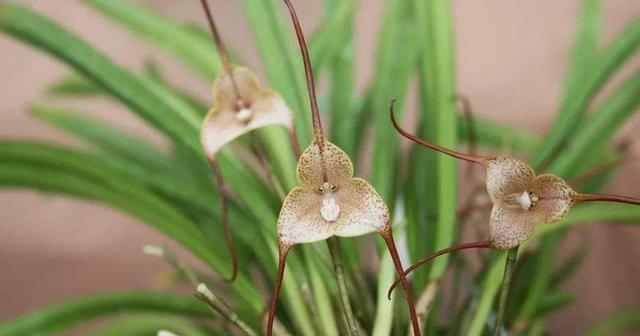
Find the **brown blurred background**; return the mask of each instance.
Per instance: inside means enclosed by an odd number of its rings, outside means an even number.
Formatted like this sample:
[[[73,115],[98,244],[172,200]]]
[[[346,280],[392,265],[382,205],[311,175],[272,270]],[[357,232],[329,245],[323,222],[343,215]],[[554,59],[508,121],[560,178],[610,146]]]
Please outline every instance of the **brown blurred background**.
[[[141,255],[142,244],[169,242],[166,238],[136,221],[109,208],[89,202],[32,192],[0,189],[0,321],[63,299],[101,291],[136,288],[158,288],[157,272],[166,268],[160,261]],[[489,117],[542,134],[551,124],[557,107],[573,39],[579,2],[575,0],[513,1],[505,0],[466,1],[454,1],[459,91],[471,98],[476,114]],[[569,250],[583,241],[590,243],[590,252],[586,261],[565,288],[577,294],[576,303],[553,316],[550,322],[550,335],[576,335],[593,322],[621,308],[640,305],[640,227],[593,225],[574,229],[562,249]],[[28,105],[39,100],[43,87],[67,73],[65,66],[39,52],[0,34],[0,137],[49,139],[58,142],[66,142],[70,140],[29,117],[25,110]],[[142,41],[75,1],[65,0],[23,1],[68,27],[121,64],[139,70],[146,59],[157,59],[170,79],[210,102],[209,83],[205,83],[154,47]],[[252,68],[259,69],[260,65],[251,34],[239,5],[232,0],[214,0],[212,6],[226,41]],[[372,75],[376,36],[384,4],[383,0],[362,0],[357,19],[358,86],[361,91]],[[604,45],[640,12],[640,3],[636,0],[604,0]],[[73,103],[106,119],[121,123],[154,141],[161,140],[117,104],[93,100],[89,103]],[[203,23],[203,15],[197,1],[146,0],[139,2],[174,18]],[[635,162],[624,167],[620,175],[609,183],[605,191],[638,196],[640,192],[640,162]],[[310,33],[319,21],[322,1],[298,0],[296,4],[306,32]],[[640,115],[636,114],[618,136],[640,136]],[[637,58],[623,73],[627,74],[640,63]],[[636,154],[640,152],[636,141]]]

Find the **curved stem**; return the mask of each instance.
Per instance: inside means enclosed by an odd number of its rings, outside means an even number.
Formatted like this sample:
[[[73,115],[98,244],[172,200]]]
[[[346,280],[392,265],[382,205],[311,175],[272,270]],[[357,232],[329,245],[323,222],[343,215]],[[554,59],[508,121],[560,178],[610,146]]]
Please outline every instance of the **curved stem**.
[[[483,241],[477,242],[465,243],[451,247],[440,250],[425,258],[420,260],[412,265],[406,270],[401,274],[404,278],[411,272],[418,267],[442,255],[458,251],[467,249],[488,248],[493,248],[489,241]],[[392,292],[398,284],[403,280],[400,276],[398,279],[396,279],[389,289],[388,294],[389,300]]]
[[[395,99],[390,102],[390,114],[393,125],[400,134],[409,139],[419,144],[436,151],[446,154],[455,158],[478,164],[483,164],[487,157],[483,156],[474,155],[463,153],[448,149],[444,147],[429,142],[416,136],[401,128],[397,122],[394,115],[394,107]]]
[[[615,195],[605,194],[576,194],[576,201],[580,202],[597,201],[602,201],[624,203],[636,205],[640,205],[640,199],[631,197]]]
[[[283,279],[286,262],[286,258],[291,246],[280,245],[279,258],[278,268],[274,284],[274,288],[271,300],[269,311],[267,326],[267,336],[272,336],[273,330],[273,325],[275,317],[276,310],[278,298]]]
[[[341,257],[340,248],[338,238],[334,237],[330,237],[327,242],[332,260],[342,307],[349,331],[350,336],[357,336],[359,335],[357,322],[352,309],[348,294]]]
[[[289,0],[284,0],[285,3],[290,13],[302,55],[305,71],[307,86],[310,100],[314,135],[318,140],[323,139],[323,133],[315,91],[314,78],[307,46],[295,9]]]
[[[239,90],[238,86],[233,76],[233,66],[232,64],[224,43],[219,33],[212,16],[207,0],[200,0],[204,11],[217,48],[219,53],[225,70],[229,76],[232,86],[234,92],[238,100],[242,102],[242,97]]]
[[[421,336],[420,328],[420,324],[418,320],[414,302],[414,298],[405,275],[403,269],[398,252],[395,245],[393,238],[391,226],[389,224],[387,231],[382,231],[381,234],[387,246],[400,280],[402,284],[405,294],[410,313],[413,330],[415,336]]]
[[[221,209],[222,222],[226,241],[230,252],[232,264],[232,272],[230,278],[224,280],[227,282],[233,282],[237,275],[237,255],[233,236],[230,225],[228,221],[228,217],[227,192],[223,177],[219,166],[217,160],[214,158],[209,160],[215,175],[216,181],[220,191]]]
[[[500,295],[496,320],[493,331],[492,336],[499,336],[502,326],[506,309],[508,294],[513,273],[518,250],[518,246],[508,251],[507,258],[505,264],[505,268],[501,290]]]

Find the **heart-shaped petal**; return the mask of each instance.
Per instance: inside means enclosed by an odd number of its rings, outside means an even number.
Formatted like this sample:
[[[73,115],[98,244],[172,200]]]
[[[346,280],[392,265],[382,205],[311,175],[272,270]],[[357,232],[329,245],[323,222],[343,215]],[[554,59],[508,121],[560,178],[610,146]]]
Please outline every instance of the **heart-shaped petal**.
[[[307,149],[303,153],[298,162],[297,169],[297,174],[299,181],[302,185],[317,187],[322,185],[325,181],[325,176],[327,182],[334,184],[338,184],[342,181],[348,180],[353,177],[353,165],[348,155],[340,148],[322,137],[316,137]]]
[[[497,200],[504,198],[508,195],[516,193],[520,194],[528,188],[535,176],[535,174],[531,167],[524,162],[513,158],[505,157],[487,158],[483,163],[486,173],[486,187],[491,200],[495,204]]]
[[[556,221],[564,217],[575,203],[574,195],[575,193],[571,187],[561,178],[557,176],[548,174],[544,174],[536,177],[533,181],[529,189],[533,195],[537,200],[536,204],[531,208],[535,215],[536,222],[549,223]]]
[[[524,210],[520,208],[515,208],[507,207],[502,204],[496,204],[492,209],[489,228],[489,237],[492,247],[499,249],[509,249],[518,246],[527,240],[533,234],[535,223],[530,210]]]

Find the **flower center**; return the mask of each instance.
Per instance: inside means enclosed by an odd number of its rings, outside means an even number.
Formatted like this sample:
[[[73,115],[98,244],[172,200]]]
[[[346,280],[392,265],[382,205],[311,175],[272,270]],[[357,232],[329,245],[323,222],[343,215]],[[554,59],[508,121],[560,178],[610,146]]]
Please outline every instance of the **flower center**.
[[[236,102],[236,112],[235,116],[238,121],[242,123],[246,124],[250,122],[253,116],[253,113],[248,104],[242,99],[238,99]]]
[[[523,210],[529,210],[538,201],[538,197],[535,195],[526,191],[524,191],[517,199],[518,203]]]
[[[340,213],[340,206],[336,202],[336,200],[332,193],[326,193],[322,201],[322,205],[320,209],[321,216],[328,222],[332,222],[336,221]]]
[[[338,187],[328,182],[324,182],[318,189],[317,191],[323,195],[322,206],[321,204],[320,212],[321,216],[328,222],[332,222],[336,221],[340,213],[341,208],[337,203],[335,197],[333,193]]]

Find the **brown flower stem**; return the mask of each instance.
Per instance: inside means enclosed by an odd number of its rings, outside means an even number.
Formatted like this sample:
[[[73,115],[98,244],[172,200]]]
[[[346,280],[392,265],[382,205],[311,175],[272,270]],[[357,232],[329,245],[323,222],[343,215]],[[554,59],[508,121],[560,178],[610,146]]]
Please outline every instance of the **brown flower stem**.
[[[217,312],[236,326],[246,335],[251,336],[256,336],[258,335],[249,325],[239,318],[239,316],[221,299],[212,293],[205,285],[201,283],[197,286],[199,290],[193,295],[197,298],[208,305],[212,310]]]
[[[402,282],[402,278],[405,277],[412,271],[418,267],[442,255],[458,251],[467,249],[488,248],[493,248],[489,241],[482,241],[478,242],[465,243],[447,248],[440,250],[425,258],[420,260],[409,267],[409,268],[402,272],[398,279],[396,279],[389,289],[388,294],[389,300],[392,292],[399,283]]]
[[[232,265],[232,271],[231,276],[227,279],[224,280],[228,282],[233,282],[237,275],[237,255],[232,232],[228,219],[227,191],[221,171],[217,161],[215,158],[211,158],[210,163],[215,175],[216,182],[220,190],[221,210],[222,221],[225,237],[231,257]]]
[[[436,151],[446,154],[455,158],[478,164],[483,164],[488,157],[468,154],[459,152],[431,143],[412,134],[400,127],[395,118],[394,113],[394,106],[395,100],[392,100],[390,104],[390,114],[393,125],[400,134],[409,139],[419,144]]]
[[[314,134],[317,140],[321,142],[323,138],[323,131],[319,114],[319,111],[316,97],[313,73],[307,46],[295,9],[289,0],[283,0],[288,8],[293,22],[294,28],[300,47],[303,59],[307,84],[311,107],[312,119]]]
[[[416,305],[416,309],[418,317],[421,322],[427,321],[426,320],[429,315],[435,299],[438,292],[439,284],[439,279],[430,280],[419,297]],[[409,336],[413,333],[412,328],[408,329],[407,336]]]
[[[382,231],[381,234],[387,246],[400,280],[398,280],[402,283],[410,313],[413,331],[415,336],[421,336],[420,327],[420,323],[419,323],[415,307],[413,295],[410,288],[404,272],[398,252],[393,239],[391,226],[389,224],[387,231]]]
[[[275,317],[276,310],[278,298],[280,291],[283,279],[286,263],[286,258],[291,246],[280,245],[278,268],[274,284],[274,288],[271,300],[269,311],[267,326],[267,336],[272,336],[273,330],[273,325]]]
[[[500,295],[498,306],[498,310],[492,336],[500,336],[500,331],[504,322],[504,317],[506,309],[508,295],[517,257],[518,247],[514,247],[508,251],[507,258],[505,264],[505,268],[501,290]]]
[[[636,205],[640,205],[640,199],[631,197],[615,195],[605,194],[577,194],[575,197],[577,202],[600,201],[615,202],[620,203],[624,203]]]
[[[207,0],[200,0],[204,11],[217,48],[225,70],[229,76],[232,84],[232,86],[238,100],[242,100],[237,84],[233,76],[233,66],[230,60],[227,50],[211,14],[211,12]]]
[[[338,238],[334,237],[330,237],[327,241],[332,260],[334,273],[336,278],[341,305],[347,324],[350,336],[357,336],[359,335],[357,322],[352,309],[348,294],[344,272],[343,265],[342,265],[340,248]]]

